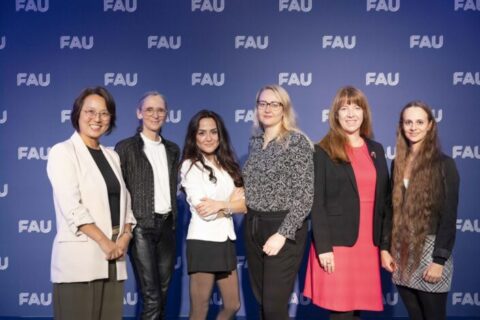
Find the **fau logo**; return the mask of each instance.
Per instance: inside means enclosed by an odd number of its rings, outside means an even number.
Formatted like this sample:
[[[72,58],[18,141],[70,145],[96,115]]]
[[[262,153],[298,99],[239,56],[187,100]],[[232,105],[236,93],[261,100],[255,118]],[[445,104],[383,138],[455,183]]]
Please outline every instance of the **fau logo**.
[[[366,4],[367,8],[367,12],[370,11],[374,11],[397,12],[400,8],[400,0],[367,0]]]
[[[391,160],[395,159],[396,153],[396,147],[392,146],[387,146],[385,149],[385,158]]]
[[[225,3],[224,0],[192,0],[191,4],[191,8],[192,12],[198,11],[205,12],[203,11],[214,12],[219,13],[224,11],[225,7]]]
[[[390,292],[386,293],[382,296],[383,304],[386,305],[393,306],[397,305],[399,300],[398,297],[398,293],[397,293]]]
[[[378,73],[373,72],[369,72],[367,73],[366,74],[366,85],[372,85],[379,86],[377,85],[392,86],[397,86],[399,83],[400,74],[399,72],[393,73],[386,73],[386,74],[382,72]]]
[[[35,305],[36,306],[50,306],[52,302],[52,293],[39,293],[31,292],[33,293],[27,292],[20,292],[19,295],[19,306],[26,304],[29,306]]]
[[[213,74],[207,73],[192,73],[191,80],[192,86],[198,85],[203,86],[215,86],[220,87],[224,85],[225,81],[225,73],[211,73]]]
[[[453,85],[480,85],[480,72],[454,72],[453,75]]]
[[[452,158],[454,159],[458,157],[462,158],[463,159],[469,158],[470,159],[480,159],[479,146],[466,146],[456,145],[452,147]]]
[[[4,184],[2,188],[2,191],[0,191],[0,198],[3,198],[7,196],[8,194],[8,184]]]
[[[104,0],[104,12],[109,11],[117,12],[115,11],[126,12],[131,13],[136,11],[137,9],[137,1],[135,0]]]
[[[479,220],[474,218],[473,222],[471,219],[457,219],[456,224],[456,229],[461,231],[462,232],[471,232],[480,233],[480,227]]]
[[[459,304],[463,305],[480,306],[480,297],[478,292],[470,293],[472,292],[454,292],[452,295],[452,305],[455,305]]]
[[[311,304],[311,300],[300,293],[293,292],[290,298],[289,304],[299,305],[299,304],[304,306],[309,305]]]
[[[249,122],[253,122],[255,115],[255,114],[254,110],[250,109],[238,109],[236,110],[235,111],[235,122],[237,123],[241,121],[245,122],[245,123]]]
[[[166,122],[169,123],[178,123],[181,121],[182,117],[182,111],[180,110],[168,110]]]
[[[304,86],[306,87],[311,85],[312,83],[312,73],[299,73],[301,74],[282,72],[284,73],[279,73],[278,78],[279,85],[281,85],[285,84],[289,86],[295,85],[298,86]]]
[[[326,122],[329,121],[329,111],[331,110],[327,109],[323,109],[322,112],[322,122]]]
[[[137,292],[127,292],[124,297],[123,300],[123,304],[126,305],[133,306],[137,305],[138,301],[138,296]]]
[[[8,256],[6,257],[0,257],[0,271],[4,271],[4,270],[8,269],[9,263],[9,258]]]
[[[64,123],[71,120],[71,110],[61,110],[61,123]]]
[[[310,12],[312,9],[312,0],[279,0],[279,12],[285,11],[286,10],[290,12],[294,11],[299,12]]]
[[[51,232],[52,228],[52,221],[50,220],[39,220],[41,221],[33,220],[19,220],[18,225],[18,233],[24,233],[22,232],[31,233],[41,233],[46,234]]]
[[[27,11],[39,12],[43,13],[48,11],[49,9],[49,0],[16,0],[16,11],[22,11],[29,12]]]
[[[18,160],[21,160],[25,158],[28,160],[34,159],[37,160],[48,160],[48,154],[51,148],[51,147],[46,148],[44,147],[35,148],[37,147],[30,147],[22,146],[18,148]]]
[[[237,35],[239,36],[235,36],[235,49],[243,48],[246,49],[252,48],[253,49],[259,49],[263,50],[268,48],[269,42],[269,37],[267,36],[253,36]]]
[[[410,38],[410,48],[416,48],[414,47],[423,48],[428,48],[439,49],[443,47],[444,40],[444,36],[442,35],[437,36],[419,35],[411,35]]]
[[[89,50],[93,48],[94,42],[94,38],[93,36],[89,36],[87,40],[87,36],[70,36],[66,35],[64,36],[60,36],[60,49],[66,49],[64,48],[73,49],[82,49]]]
[[[2,113],[2,117],[0,119],[0,124],[5,124],[7,121],[7,110],[4,110]]]
[[[116,86],[124,86],[133,87],[137,85],[138,81],[138,74],[136,73],[131,74],[129,73],[105,73],[104,76],[104,85],[107,86],[111,85]]]
[[[7,37],[3,36],[1,37],[0,38],[0,50],[3,50],[6,46],[6,38]]]
[[[181,46],[181,36],[165,36],[151,35],[147,37],[147,48],[150,49],[163,49],[161,48],[176,50],[180,48]]]
[[[346,36],[330,35],[326,35],[322,37],[322,48],[330,48],[334,49],[338,48],[343,49],[351,49],[355,48],[356,44],[356,36]]]
[[[17,86],[25,85],[26,86],[37,86],[46,87],[50,85],[50,73],[42,74],[44,73],[33,74],[35,73],[18,73],[17,76]]]
[[[480,11],[480,0],[455,0],[454,5],[454,10],[457,11],[461,9],[462,9],[465,11],[471,10],[474,11]]]

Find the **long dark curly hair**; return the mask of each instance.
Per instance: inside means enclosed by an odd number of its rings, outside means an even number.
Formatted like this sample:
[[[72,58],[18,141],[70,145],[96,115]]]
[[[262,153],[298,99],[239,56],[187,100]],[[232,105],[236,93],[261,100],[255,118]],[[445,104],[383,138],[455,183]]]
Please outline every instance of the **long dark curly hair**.
[[[222,118],[215,112],[208,110],[202,110],[193,116],[189,123],[185,139],[182,157],[182,162],[186,160],[191,160],[192,165],[196,165],[199,162],[209,173],[209,180],[215,183],[217,181],[212,168],[205,163],[203,155],[196,143],[196,136],[202,119],[209,118],[214,119],[218,131],[219,145],[215,152],[216,158],[221,168],[229,173],[233,180],[236,187],[243,187],[243,179],[241,174],[241,170],[230,142],[230,138]]]
[[[392,196],[393,210],[392,254],[399,259],[398,264],[400,268],[402,278],[409,277],[407,265],[411,265],[414,270],[419,265],[425,239],[430,227],[432,213],[439,210],[439,200],[444,193],[441,162],[441,148],[439,142],[436,123],[431,109],[426,103],[419,101],[411,101],[403,108],[401,112],[397,130],[396,147],[396,154],[393,171],[393,192]],[[431,126],[415,155],[409,179],[408,188],[404,187],[404,175],[408,158],[412,151],[408,140],[403,129],[403,119],[405,111],[413,107],[420,108],[426,112]]]

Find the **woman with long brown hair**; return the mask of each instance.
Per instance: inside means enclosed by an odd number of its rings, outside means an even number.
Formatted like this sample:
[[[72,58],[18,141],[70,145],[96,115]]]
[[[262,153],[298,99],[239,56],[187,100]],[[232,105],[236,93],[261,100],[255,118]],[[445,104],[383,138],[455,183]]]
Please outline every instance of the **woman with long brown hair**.
[[[382,145],[372,140],[371,112],[365,95],[355,87],[347,86],[337,92],[330,111],[329,119],[330,129],[326,136],[315,146],[314,161],[315,182],[314,187],[314,201],[311,214],[314,240],[311,247],[305,284],[304,295],[311,298],[313,303],[331,311],[329,319],[358,319],[360,310],[379,311],[383,310],[380,275],[379,249],[383,219],[389,208],[389,183],[388,169]]]
[[[420,101],[414,101],[407,104],[401,111],[397,132],[396,157],[392,166],[393,190],[392,198],[393,210],[393,219],[389,216],[383,232],[386,244],[381,253],[383,267],[393,273],[393,280],[409,314],[411,320],[441,320],[446,318],[446,302],[452,279],[453,265],[451,254],[455,238],[459,183],[459,178],[455,163],[452,159],[441,152],[438,139],[437,126],[432,111],[428,105]]]

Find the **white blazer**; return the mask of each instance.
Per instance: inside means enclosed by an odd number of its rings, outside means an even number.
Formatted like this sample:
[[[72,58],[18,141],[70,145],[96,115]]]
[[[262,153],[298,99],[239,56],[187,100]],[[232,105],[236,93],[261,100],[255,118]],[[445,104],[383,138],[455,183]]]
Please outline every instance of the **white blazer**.
[[[233,221],[232,217],[226,218],[217,218],[217,213],[206,217],[199,216],[194,206],[198,205],[203,197],[207,197],[214,200],[221,201],[228,201],[235,188],[233,180],[226,170],[220,170],[204,158],[205,163],[213,169],[218,182],[214,183],[209,179],[209,172],[198,162],[192,166],[190,160],[185,160],[182,164],[180,172],[181,178],[181,185],[184,189],[186,194],[186,200],[190,206],[191,216],[187,236],[187,240],[198,240],[218,242],[223,242],[228,239],[235,240],[236,238]]]
[[[56,283],[83,282],[108,278],[108,263],[103,252],[97,243],[79,230],[78,227],[84,224],[94,223],[110,239],[112,235],[111,219],[107,188],[103,177],[94,160],[79,134],[75,132],[71,138],[52,147],[50,151],[47,166],[47,173],[52,185],[56,219],[57,232],[53,244],[51,263],[51,282]],[[121,171],[119,158],[115,151],[100,146],[107,160],[114,172],[120,184],[120,235],[123,231],[124,224],[129,223],[133,226],[136,222],[131,209],[130,196],[124,182]],[[117,273],[117,280],[125,280],[127,275],[125,258],[116,261]]]

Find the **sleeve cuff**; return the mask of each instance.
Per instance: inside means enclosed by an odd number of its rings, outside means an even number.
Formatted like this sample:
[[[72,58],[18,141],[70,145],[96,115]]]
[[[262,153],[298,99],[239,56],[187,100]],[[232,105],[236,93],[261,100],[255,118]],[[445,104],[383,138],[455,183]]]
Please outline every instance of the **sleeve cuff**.
[[[82,207],[78,207],[69,213],[70,217],[69,222],[68,224],[71,231],[77,236],[81,234],[78,228],[83,225],[95,223],[95,222],[88,212],[88,210]]]
[[[433,257],[433,262],[440,265],[444,265],[447,259],[442,257]]]

